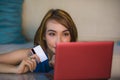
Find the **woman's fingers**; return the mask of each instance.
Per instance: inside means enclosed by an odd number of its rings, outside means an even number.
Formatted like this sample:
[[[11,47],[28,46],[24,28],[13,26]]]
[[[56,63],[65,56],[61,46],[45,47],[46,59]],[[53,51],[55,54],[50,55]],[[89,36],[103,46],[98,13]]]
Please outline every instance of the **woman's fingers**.
[[[28,67],[25,59],[23,60],[22,61],[19,65],[18,64],[17,71],[16,73],[21,74],[21,73],[25,73],[29,71],[29,67]]]
[[[40,58],[35,54],[31,55],[33,56],[29,56],[33,59],[34,59],[39,63],[40,62]]]
[[[39,64],[40,60],[39,57],[35,54],[34,54],[30,56],[22,60],[22,61],[18,67],[18,73],[25,73],[29,71],[33,72],[33,69],[34,71],[37,65],[36,62],[38,62]]]
[[[36,67],[36,60],[31,58],[32,57],[27,57],[29,58],[24,59],[18,67],[18,72],[16,73],[25,73],[29,71],[33,72],[33,71]]]
[[[34,59],[32,59],[32,64],[31,62],[32,67],[32,71],[35,70],[36,66],[36,60]]]
[[[29,57],[25,62],[26,66],[28,66],[30,71],[33,72],[33,71],[36,67],[36,60],[31,57]]]
[[[49,61],[50,65],[54,67],[55,61],[55,55],[53,55],[51,60]]]

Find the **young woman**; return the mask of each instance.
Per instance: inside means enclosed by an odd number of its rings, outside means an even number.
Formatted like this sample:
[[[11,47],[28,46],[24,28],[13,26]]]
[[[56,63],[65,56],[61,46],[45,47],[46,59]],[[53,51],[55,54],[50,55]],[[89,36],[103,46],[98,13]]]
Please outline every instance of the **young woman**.
[[[9,53],[3,54],[0,55],[0,73],[25,73],[30,71],[33,72],[48,72],[53,69],[55,56],[55,51],[57,43],[62,42],[73,42],[77,41],[77,37],[78,35],[76,27],[72,19],[68,13],[60,9],[52,9],[47,12],[47,13],[44,17],[36,33],[34,40],[34,45],[37,46],[37,45],[41,45],[41,46],[45,52],[48,58],[46,61],[37,63],[36,60],[39,61],[41,61],[40,60],[36,54],[31,55],[31,49],[25,49],[14,51]]]

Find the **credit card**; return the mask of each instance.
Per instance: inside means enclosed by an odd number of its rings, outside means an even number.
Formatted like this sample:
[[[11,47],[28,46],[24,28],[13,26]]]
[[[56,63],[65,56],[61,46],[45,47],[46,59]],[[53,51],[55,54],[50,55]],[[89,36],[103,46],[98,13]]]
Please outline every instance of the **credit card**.
[[[33,48],[32,47],[32,51],[34,54],[38,54],[36,55],[40,58],[40,62],[42,62],[48,59],[45,53],[40,45],[37,46]]]

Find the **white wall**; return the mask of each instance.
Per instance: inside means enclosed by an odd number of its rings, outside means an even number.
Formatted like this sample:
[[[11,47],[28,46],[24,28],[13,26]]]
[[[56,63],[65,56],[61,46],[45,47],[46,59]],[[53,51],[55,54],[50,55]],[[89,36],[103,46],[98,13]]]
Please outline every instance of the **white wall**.
[[[27,39],[33,40],[35,33],[43,17],[49,9],[54,8],[58,8],[66,10],[71,16],[75,22],[76,25],[78,29],[79,35],[79,40],[84,41],[106,40],[116,40],[114,41],[120,40],[120,0],[26,0],[24,1],[23,10],[23,29],[25,33],[25,35],[29,38]]]

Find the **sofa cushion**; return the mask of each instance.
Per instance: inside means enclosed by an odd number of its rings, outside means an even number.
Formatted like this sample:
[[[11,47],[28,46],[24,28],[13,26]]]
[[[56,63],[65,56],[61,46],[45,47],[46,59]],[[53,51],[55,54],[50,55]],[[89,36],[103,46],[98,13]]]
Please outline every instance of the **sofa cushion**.
[[[0,0],[0,44],[4,44],[15,43],[24,43],[26,42],[25,38],[22,33],[22,8],[23,0]]]

